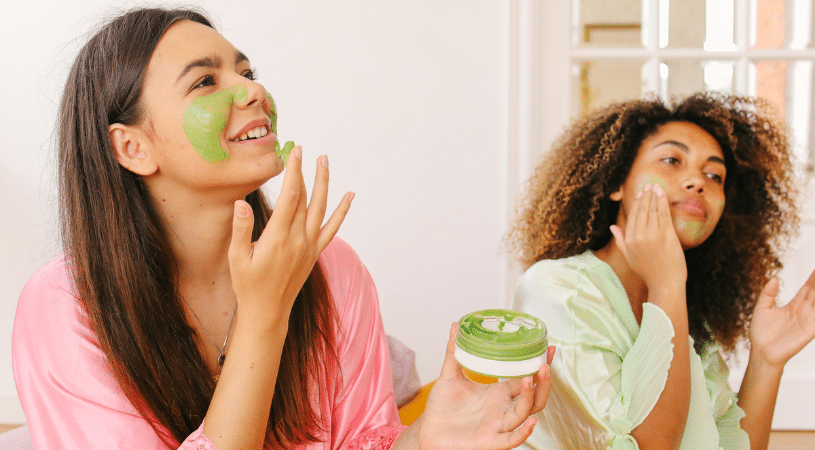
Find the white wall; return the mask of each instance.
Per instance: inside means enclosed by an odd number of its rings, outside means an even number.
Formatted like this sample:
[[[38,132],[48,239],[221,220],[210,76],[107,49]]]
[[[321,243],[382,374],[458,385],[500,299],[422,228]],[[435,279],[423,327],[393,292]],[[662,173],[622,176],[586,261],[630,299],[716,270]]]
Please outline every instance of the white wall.
[[[253,61],[262,81],[278,102],[280,138],[303,144],[306,162],[325,152],[331,157],[333,205],[346,190],[358,192],[351,211],[339,234],[356,248],[377,282],[386,330],[417,351],[419,371],[423,383],[434,380],[440,370],[450,323],[471,310],[505,306],[506,278],[499,242],[504,230],[506,203],[501,158],[506,154],[507,8],[501,0],[346,0],[339,2],[324,0],[201,1],[219,23],[218,29]],[[3,147],[0,163],[0,367],[0,423],[21,423],[24,419],[17,400],[11,366],[11,331],[17,298],[26,280],[43,264],[59,252],[54,175],[53,125],[61,85],[83,34],[103,17],[114,2],[94,0],[28,2],[0,0],[0,38],[2,49],[0,125]]]

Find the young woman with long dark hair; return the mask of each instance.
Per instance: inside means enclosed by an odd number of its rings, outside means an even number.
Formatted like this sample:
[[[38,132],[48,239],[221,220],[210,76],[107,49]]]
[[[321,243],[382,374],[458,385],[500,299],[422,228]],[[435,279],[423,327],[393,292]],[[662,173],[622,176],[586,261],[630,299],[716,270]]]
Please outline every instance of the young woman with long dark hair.
[[[259,187],[284,170],[276,149],[276,113],[273,99],[255,79],[247,57],[215,31],[206,16],[192,10],[137,9],[118,16],[98,31],[80,51],[66,83],[59,118],[59,177],[65,253],[37,271],[20,296],[13,337],[13,361],[16,382],[35,448],[187,448],[191,449],[332,448],[511,448],[529,435],[548,394],[547,365],[533,377],[484,386],[468,381],[451,355],[451,346],[424,415],[407,429],[399,424],[391,386],[388,354],[375,289],[367,270],[350,247],[334,237],[354,197],[348,193],[325,224],[329,160],[319,156],[312,198],[309,203],[301,170],[302,149],[296,146],[289,157],[280,195],[273,212]]]

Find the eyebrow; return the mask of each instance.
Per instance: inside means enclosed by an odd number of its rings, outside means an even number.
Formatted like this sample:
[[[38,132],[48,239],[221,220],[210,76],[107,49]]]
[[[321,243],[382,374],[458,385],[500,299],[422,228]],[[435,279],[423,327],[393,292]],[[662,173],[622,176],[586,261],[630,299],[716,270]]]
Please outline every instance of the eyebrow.
[[[181,72],[176,81],[177,82],[193,69],[199,67],[203,67],[217,69],[221,68],[222,64],[222,60],[218,55],[213,55],[197,59],[187,64]],[[235,58],[235,66],[245,61],[249,61],[248,57],[243,52],[237,51]]]
[[[672,140],[668,140],[658,144],[653,147],[654,149],[661,146],[666,145],[671,145],[676,147],[688,154],[690,151],[689,147],[684,143]],[[714,155],[709,157],[706,161],[719,163],[726,166],[724,159],[720,157]]]

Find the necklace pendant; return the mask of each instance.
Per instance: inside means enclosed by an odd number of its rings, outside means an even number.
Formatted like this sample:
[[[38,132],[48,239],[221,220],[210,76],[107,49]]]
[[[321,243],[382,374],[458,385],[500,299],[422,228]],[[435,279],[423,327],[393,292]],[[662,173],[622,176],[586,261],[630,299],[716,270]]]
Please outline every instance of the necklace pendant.
[[[221,353],[223,354],[220,354],[217,361],[218,361],[219,366],[223,366],[225,359],[225,354]]]

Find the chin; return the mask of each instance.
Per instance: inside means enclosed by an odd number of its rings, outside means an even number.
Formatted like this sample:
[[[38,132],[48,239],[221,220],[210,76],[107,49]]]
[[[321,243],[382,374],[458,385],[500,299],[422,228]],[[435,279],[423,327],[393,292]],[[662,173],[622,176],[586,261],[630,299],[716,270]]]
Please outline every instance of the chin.
[[[711,236],[706,223],[696,222],[674,221],[674,228],[683,250],[687,250],[698,247]]]

